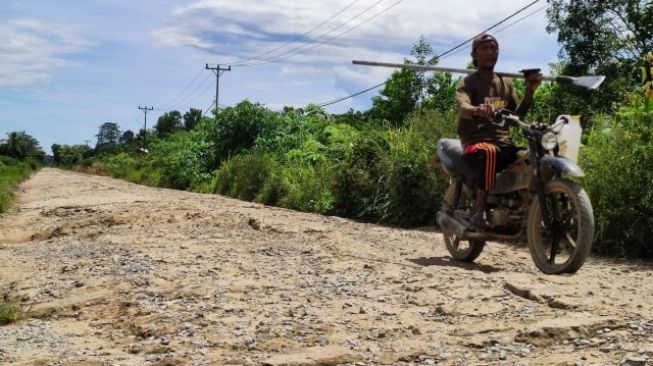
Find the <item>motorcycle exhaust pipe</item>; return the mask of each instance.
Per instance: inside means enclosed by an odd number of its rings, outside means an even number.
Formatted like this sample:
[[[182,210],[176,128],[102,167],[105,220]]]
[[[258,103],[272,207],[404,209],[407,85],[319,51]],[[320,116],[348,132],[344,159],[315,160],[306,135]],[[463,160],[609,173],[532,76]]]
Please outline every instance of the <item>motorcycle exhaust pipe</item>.
[[[467,230],[467,228],[460,222],[453,217],[442,211],[437,212],[437,221],[440,227],[449,231],[453,233],[460,238],[463,238]]]

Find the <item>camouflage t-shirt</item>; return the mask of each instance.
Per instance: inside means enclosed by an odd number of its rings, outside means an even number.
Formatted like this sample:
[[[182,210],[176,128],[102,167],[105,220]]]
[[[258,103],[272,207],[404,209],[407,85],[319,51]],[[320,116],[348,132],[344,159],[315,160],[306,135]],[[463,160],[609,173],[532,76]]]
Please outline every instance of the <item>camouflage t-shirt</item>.
[[[459,114],[458,127],[457,132],[464,147],[481,142],[510,143],[508,126],[501,128],[480,117],[473,117],[472,112],[474,107],[484,104],[491,104],[495,109],[503,109],[516,110],[518,97],[510,78],[495,75],[491,82],[484,78],[476,71],[461,80],[456,90],[456,103]]]

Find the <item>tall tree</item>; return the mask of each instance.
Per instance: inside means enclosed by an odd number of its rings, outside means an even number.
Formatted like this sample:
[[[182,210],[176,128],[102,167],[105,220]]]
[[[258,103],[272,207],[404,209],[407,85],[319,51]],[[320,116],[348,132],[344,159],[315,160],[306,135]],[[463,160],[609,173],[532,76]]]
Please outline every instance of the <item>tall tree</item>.
[[[593,114],[591,112],[610,111],[624,99],[624,93],[635,88],[638,64],[644,55],[653,51],[653,2],[646,0],[549,0],[549,7],[547,11],[549,22],[547,29],[550,33],[557,32],[561,59],[560,72],[572,75],[581,75],[591,72],[607,75],[606,81],[598,92],[590,92],[569,86],[556,86],[549,95],[562,102],[552,114],[570,113]]]
[[[202,115],[202,110],[198,109],[191,108],[188,112],[185,113],[183,117],[184,123],[184,127],[186,130],[190,130],[194,129],[197,124],[200,120]]]
[[[443,111],[453,108],[457,81],[448,73],[434,73],[429,77],[427,72],[404,69],[393,72],[383,88],[379,93],[380,95],[372,98],[373,105],[370,111],[370,116],[375,119],[382,119],[387,120],[396,126],[402,125],[407,116],[419,107]],[[404,64],[436,65],[438,61],[431,46],[422,34],[412,48],[410,54],[415,59],[404,59]]]
[[[182,124],[182,117],[179,111],[174,110],[174,111],[167,112],[160,116],[155,127],[158,137],[165,138],[181,128]]]
[[[99,131],[97,135],[96,151],[99,153],[111,153],[115,152],[118,143],[121,135],[119,125],[114,122],[105,122],[99,127]]]
[[[0,154],[12,157],[18,159],[32,158],[40,161],[45,157],[45,153],[41,148],[37,140],[23,131],[19,132],[11,132],[7,133],[7,139],[0,142]]]
[[[550,7],[547,11],[549,21],[548,32],[558,32],[558,40],[562,47],[561,55],[567,63],[581,68],[585,71],[602,65],[614,63],[628,63],[636,61],[653,50],[653,2],[645,0],[549,0]]]
[[[121,136],[119,142],[124,145],[129,145],[133,143],[135,139],[135,135],[133,131],[129,130],[126,130]]]

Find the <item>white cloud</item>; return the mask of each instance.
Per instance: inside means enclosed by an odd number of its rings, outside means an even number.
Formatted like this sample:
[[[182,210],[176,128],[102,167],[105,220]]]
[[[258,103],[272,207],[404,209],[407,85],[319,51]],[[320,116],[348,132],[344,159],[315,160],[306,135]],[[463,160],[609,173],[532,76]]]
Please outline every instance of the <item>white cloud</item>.
[[[90,47],[93,44],[80,35],[80,31],[72,26],[59,24],[48,23],[34,19],[14,19],[0,25],[0,66],[0,86],[8,86],[25,85],[50,80],[53,69],[75,65],[76,63],[66,59],[64,55],[78,53]]]
[[[309,42],[322,35],[318,42],[326,43],[282,62],[309,63],[316,62],[314,54],[324,54],[327,45],[341,49],[338,54],[360,53],[368,50],[406,52],[421,33],[433,46],[436,53],[446,50],[519,9],[527,3],[523,0],[488,0],[480,3],[475,0],[460,0],[435,3],[429,0],[414,0],[402,2],[390,8],[397,0],[383,0],[377,4],[377,0],[360,0],[338,16],[307,36]],[[295,0],[242,0],[237,3],[225,0],[200,0],[188,6],[176,9],[172,17],[178,37],[168,33],[170,39],[178,40],[173,43],[178,46],[198,46],[195,37],[204,41],[203,45],[210,44],[214,52],[225,58],[232,56],[255,56],[281,45],[287,40],[305,33],[352,2],[348,0],[334,0],[326,2],[308,2],[300,3]],[[533,17],[514,26],[507,37],[509,46],[535,50],[537,45],[527,41],[543,36],[545,25],[543,11]],[[297,43],[266,55],[265,58],[278,55],[302,44]],[[543,5],[536,4],[505,24],[505,26]],[[380,15],[356,29],[336,39],[331,39],[371,18]],[[343,60],[334,55],[321,61],[342,64]],[[317,43],[311,43],[282,57],[312,48]]]

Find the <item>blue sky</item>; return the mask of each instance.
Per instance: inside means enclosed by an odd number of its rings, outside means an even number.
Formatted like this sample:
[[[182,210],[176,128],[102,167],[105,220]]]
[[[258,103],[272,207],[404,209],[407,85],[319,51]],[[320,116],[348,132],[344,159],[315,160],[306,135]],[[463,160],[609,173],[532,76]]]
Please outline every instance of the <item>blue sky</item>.
[[[292,0],[140,0],[2,0],[0,6],[0,140],[10,131],[24,131],[38,139],[47,152],[52,144],[95,144],[95,135],[103,122],[117,122],[123,130],[138,130],[143,125],[143,114],[137,106],[154,106],[155,110],[148,114],[148,128],[163,113],[173,108],[185,112],[191,107],[207,109],[214,99],[215,77],[204,65],[226,64],[253,57],[277,48],[260,59],[285,58],[276,62],[265,61],[249,66],[235,66],[220,79],[220,105],[232,105],[246,98],[274,109],[287,105],[300,107],[312,102],[321,103],[354,93],[384,81],[393,70],[350,65],[353,58],[401,63],[421,33],[439,54],[447,50],[531,2],[522,0],[468,0],[446,1],[418,0],[334,0],[319,2]],[[554,35],[546,34],[545,0],[541,1],[503,25],[508,27],[496,34],[502,48],[497,70],[512,71],[533,67],[548,69],[548,64],[556,60],[558,48]],[[332,113],[350,109],[368,109],[373,91],[326,108]],[[470,59],[468,48],[441,60],[440,65],[463,68]],[[309,33],[305,33],[324,22],[322,26]]]

